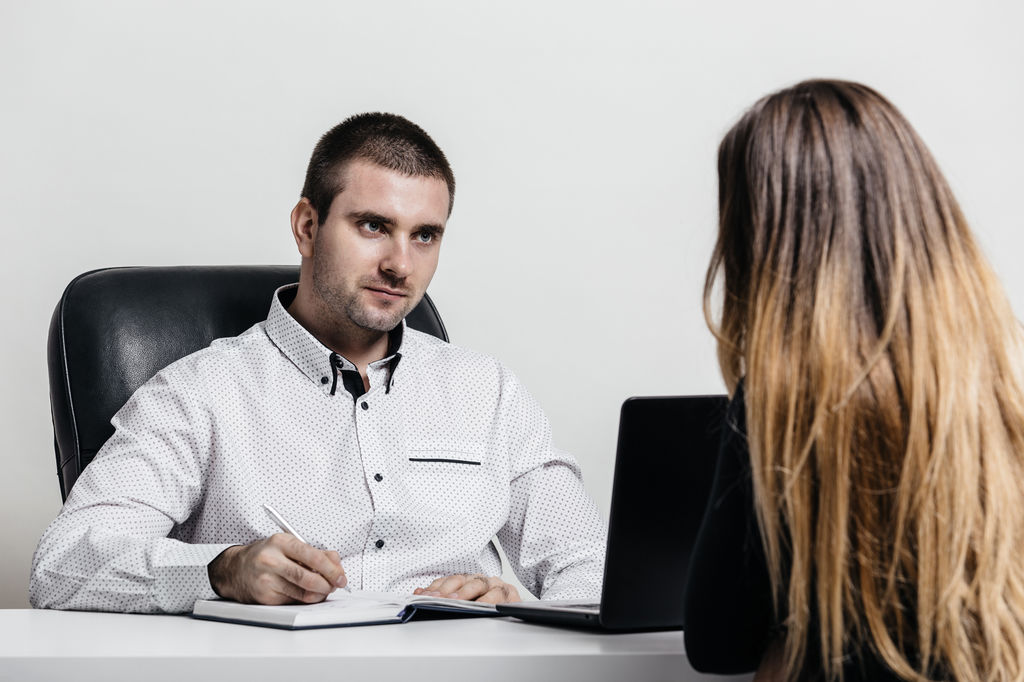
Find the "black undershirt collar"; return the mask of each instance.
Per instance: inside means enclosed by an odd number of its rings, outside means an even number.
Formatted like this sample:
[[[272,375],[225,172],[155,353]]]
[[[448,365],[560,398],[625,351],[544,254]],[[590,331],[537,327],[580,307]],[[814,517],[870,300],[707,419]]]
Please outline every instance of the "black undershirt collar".
[[[332,351],[329,357],[333,379],[330,395],[336,394],[338,376],[340,373],[345,390],[351,394],[355,400],[364,395],[366,391],[362,376],[357,369],[345,367],[341,356]],[[401,323],[388,333],[388,345],[385,357],[391,356],[388,365],[388,375],[385,393],[389,394],[393,382],[394,374],[401,359],[401,353],[397,351],[401,346],[404,330],[404,323]]]

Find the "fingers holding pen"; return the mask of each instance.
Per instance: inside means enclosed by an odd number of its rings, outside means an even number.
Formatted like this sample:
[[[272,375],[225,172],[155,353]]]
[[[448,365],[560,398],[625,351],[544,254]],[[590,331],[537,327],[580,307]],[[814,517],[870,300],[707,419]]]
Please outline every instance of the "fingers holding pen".
[[[340,555],[334,550],[320,550],[288,534],[281,533],[273,536],[269,539],[280,537],[282,550],[286,557],[292,561],[291,574],[294,578],[292,582],[307,589],[327,588],[325,595],[338,588],[347,586],[347,577],[341,563]],[[303,573],[294,570],[296,566],[301,569],[306,569]]]
[[[298,602],[311,603],[322,601],[337,588],[347,585],[347,579],[338,552],[319,550],[286,533],[279,533],[248,545],[231,547],[211,562],[208,569],[212,586],[219,596],[242,602],[268,604],[278,604]]]

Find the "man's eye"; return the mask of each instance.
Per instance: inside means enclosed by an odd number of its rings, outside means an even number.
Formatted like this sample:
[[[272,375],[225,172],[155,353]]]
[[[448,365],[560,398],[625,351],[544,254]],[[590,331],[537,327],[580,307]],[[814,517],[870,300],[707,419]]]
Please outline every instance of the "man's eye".
[[[430,243],[434,240],[435,236],[433,232],[419,232],[416,236],[417,241],[421,243]]]
[[[364,221],[363,226],[367,231],[372,232],[379,232],[382,230],[382,226],[380,223],[372,221]]]

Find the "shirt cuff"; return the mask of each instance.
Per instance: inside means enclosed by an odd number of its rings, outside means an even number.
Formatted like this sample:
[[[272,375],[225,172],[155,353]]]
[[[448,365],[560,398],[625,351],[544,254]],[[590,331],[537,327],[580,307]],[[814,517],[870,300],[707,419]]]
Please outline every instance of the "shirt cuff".
[[[158,609],[165,612],[176,613],[191,611],[196,600],[219,598],[209,581],[208,564],[226,549],[238,543],[216,544],[190,544],[175,542],[160,553],[153,561],[152,572],[154,579],[152,596],[153,602]]]

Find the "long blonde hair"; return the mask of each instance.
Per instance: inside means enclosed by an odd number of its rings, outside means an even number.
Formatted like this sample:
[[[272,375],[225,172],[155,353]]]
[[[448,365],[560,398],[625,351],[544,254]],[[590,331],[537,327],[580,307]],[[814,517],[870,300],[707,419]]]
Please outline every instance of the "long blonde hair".
[[[719,148],[719,236],[705,282],[705,315],[718,340],[719,365],[731,393],[743,379],[755,505],[778,610],[784,617],[786,673],[796,676],[810,646],[819,646],[826,678],[841,679],[843,653],[869,648],[906,679],[1024,680],[1024,383],[1021,329],[998,282],[981,253],[950,190],[926,147],[896,108],[871,88],[851,82],[808,81],[762,99],[726,135]],[[820,619],[820,633],[809,632],[812,612]]]

